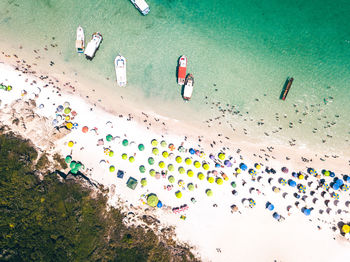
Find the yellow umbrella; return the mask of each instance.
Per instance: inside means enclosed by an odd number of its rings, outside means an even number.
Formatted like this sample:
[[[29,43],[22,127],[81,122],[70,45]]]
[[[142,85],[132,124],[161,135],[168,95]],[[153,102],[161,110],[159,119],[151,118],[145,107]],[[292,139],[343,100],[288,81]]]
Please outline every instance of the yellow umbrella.
[[[299,174],[298,178],[301,180],[305,177],[301,174]]]
[[[195,160],[194,165],[196,168],[200,168],[201,166],[200,162],[196,161]]]
[[[184,174],[185,173],[185,169],[182,167],[181,166],[178,170],[180,174]]]
[[[219,157],[220,160],[224,160],[225,158],[225,154],[224,153],[220,153],[218,157]]]
[[[151,142],[152,146],[156,147],[158,145],[158,141],[155,139],[154,138]]]
[[[194,173],[192,170],[188,170],[187,173],[187,174],[189,177],[193,177]]]
[[[162,168],[166,167],[165,166],[165,163],[162,161],[159,162],[159,167]]]
[[[236,168],[235,170],[237,174],[240,174],[241,173],[241,169],[240,168]]]
[[[181,191],[177,191],[175,194],[177,198],[181,198],[182,196],[182,192]]]
[[[65,118],[66,121],[69,121],[70,120],[70,116],[68,114]]]
[[[210,183],[214,183],[214,177],[208,177],[208,182]]]
[[[205,163],[203,165],[203,169],[205,170],[209,170],[210,167],[209,164]]]
[[[342,230],[345,234],[350,233],[350,226],[346,224],[344,226],[343,224]]]
[[[203,173],[198,173],[197,177],[198,177],[199,180],[203,180],[205,177]]]
[[[73,141],[69,141],[68,143],[68,147],[73,147],[74,146],[74,142]]]
[[[170,155],[169,154],[167,151],[164,151],[162,154],[163,157],[166,158]]]
[[[255,164],[255,168],[259,170],[260,168],[261,170],[261,165],[257,163]]]
[[[218,178],[217,177],[216,182],[218,185],[222,185],[223,183],[223,179],[222,178]]]
[[[70,129],[74,126],[73,125],[71,122],[68,122],[66,125],[67,128]]]
[[[186,158],[185,162],[188,166],[189,165],[192,163],[192,160],[189,158]]]
[[[182,161],[182,158],[179,156],[176,157],[176,162],[179,163],[183,162]]]

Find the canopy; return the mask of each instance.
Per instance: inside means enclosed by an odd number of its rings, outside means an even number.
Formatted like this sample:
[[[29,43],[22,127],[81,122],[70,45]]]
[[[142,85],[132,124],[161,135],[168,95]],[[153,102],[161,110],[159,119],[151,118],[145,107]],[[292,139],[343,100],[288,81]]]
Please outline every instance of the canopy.
[[[69,154],[67,157],[66,155],[65,161],[68,165],[72,160],[72,158]]]
[[[203,173],[198,173],[197,177],[198,177],[199,180],[203,180],[205,177]]]
[[[140,167],[139,165],[139,170],[141,173],[145,173],[146,169],[145,166],[141,165]]]
[[[122,155],[122,159],[125,160],[127,159],[127,154],[123,153]]]
[[[113,165],[109,167],[109,171],[112,172],[116,171],[115,170],[115,167]]]
[[[225,154],[223,153],[219,153],[218,157],[219,157],[220,160],[224,160],[225,158]]]
[[[207,179],[209,183],[214,183],[215,180],[214,177],[208,177],[208,179]]]
[[[189,177],[193,177],[194,176],[194,172],[192,170],[188,170],[187,173],[187,174]]]
[[[162,161],[160,161],[158,165],[159,167],[163,169],[165,167],[165,163]]]
[[[187,187],[189,191],[193,191],[195,187],[194,187],[193,183],[189,183],[187,186]]]
[[[154,155],[158,155],[159,154],[159,150],[157,148],[153,148],[152,151],[152,152]]]
[[[134,190],[136,187],[138,183],[136,179],[132,177],[130,177],[127,182],[126,185],[127,183],[127,187],[129,187],[129,188]]]
[[[85,126],[82,128],[82,132],[85,133],[87,133],[89,129],[87,128],[89,127]]]
[[[219,177],[219,178],[216,179],[216,183],[219,185],[222,185],[223,183],[223,179]]]
[[[158,145],[158,141],[155,139],[154,138],[151,142],[152,146],[155,147]]]
[[[177,191],[175,194],[177,198],[181,198],[182,196],[182,192],[181,191]]]
[[[132,163],[135,161],[135,158],[132,156],[129,157],[129,162]]]
[[[168,180],[170,183],[174,183],[175,182],[175,178],[173,176],[169,176],[168,179]]]
[[[162,147],[166,147],[167,145],[166,141],[162,140],[164,141],[161,141],[161,145]]]
[[[151,193],[153,194],[149,194],[147,197],[147,204],[153,207],[156,207],[158,203],[159,199],[158,198],[155,194]]]
[[[68,147],[73,147],[74,146],[74,142],[73,141],[69,141],[68,143]]]
[[[168,167],[169,172],[170,171],[174,171],[174,167],[173,164],[169,164]]]
[[[163,157],[166,158],[170,155],[169,154],[167,151],[164,151],[162,154]]]
[[[138,147],[139,150],[142,151],[145,149],[144,145],[143,144],[139,144]]]
[[[209,197],[213,195],[213,193],[211,189],[207,189],[206,192],[207,196],[209,196]]]
[[[184,174],[185,173],[185,169],[183,167],[179,167],[178,171],[179,171],[180,174]]]
[[[175,160],[176,160],[177,163],[181,163],[182,162],[182,158],[179,156],[177,156]]]
[[[240,164],[240,169],[244,170],[243,171],[247,170],[247,165],[243,163]]]
[[[69,114],[71,111],[72,110],[68,107],[67,106],[64,110],[65,115],[66,114]]]
[[[148,163],[151,165],[153,165],[155,161],[154,162],[154,158],[150,157],[148,159]]]
[[[155,170],[153,169],[152,168],[149,172],[150,176],[154,177],[156,174]]]
[[[124,146],[128,146],[129,143],[127,139],[124,139],[122,142],[123,147]]]
[[[192,161],[190,158],[186,158],[185,161],[186,164],[189,165],[193,162]]]
[[[195,160],[194,165],[196,168],[200,168],[201,166],[200,162],[196,161]]]

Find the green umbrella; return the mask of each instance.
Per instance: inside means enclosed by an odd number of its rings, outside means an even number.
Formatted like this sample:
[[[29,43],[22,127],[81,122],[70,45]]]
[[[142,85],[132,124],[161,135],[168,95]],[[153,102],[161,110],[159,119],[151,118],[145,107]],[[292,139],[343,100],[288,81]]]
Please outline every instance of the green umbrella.
[[[209,183],[214,183],[215,179],[214,181],[214,177],[208,177],[208,179],[207,179]]]
[[[199,180],[204,180],[205,177],[203,173],[198,173],[198,175],[197,176]]]
[[[236,188],[236,183],[233,181],[231,184],[232,187],[235,188]]]
[[[155,139],[154,138],[151,142],[152,146],[155,147],[158,145],[158,141]]]
[[[169,176],[168,179],[168,180],[170,183],[174,183],[175,182],[175,178],[173,176]]]
[[[145,173],[146,169],[142,164],[140,167],[139,165],[139,170],[141,173]]]
[[[193,177],[194,176],[194,172],[192,170],[188,170],[187,173],[187,174],[189,177]]]
[[[185,169],[183,167],[179,167],[178,171],[179,171],[180,174],[184,174],[185,173]]]
[[[144,145],[143,144],[139,144],[138,147],[139,150],[142,151],[145,149]]]
[[[323,175],[324,173],[324,176],[330,176],[330,171],[324,171]]]
[[[124,146],[128,146],[129,143],[127,139],[124,139],[122,142],[123,147]]]
[[[154,155],[158,155],[159,154],[159,150],[157,148],[153,148],[152,151],[152,152]]]
[[[165,167],[165,163],[162,161],[160,161],[158,165],[159,165],[159,167],[163,169]]]
[[[112,172],[116,171],[115,170],[115,167],[113,165],[109,167],[109,171]]]
[[[69,154],[67,157],[66,155],[65,161],[67,164],[71,163],[72,159],[72,158]]]
[[[113,157],[114,156],[114,152],[112,151],[110,151],[109,154],[110,157]]]
[[[194,187],[193,183],[189,183],[187,186],[187,187],[189,191],[193,191],[195,187]]]
[[[152,207],[156,207],[159,201],[158,197],[154,194],[149,194],[147,198],[147,204],[151,206]]]
[[[185,161],[186,164],[189,165],[193,162],[192,161],[190,158],[186,158]]]
[[[67,106],[64,110],[65,115],[66,114],[69,114],[71,111],[72,110],[68,107]]]
[[[185,148],[182,146],[181,145],[178,149],[179,152],[185,152]]]
[[[161,145],[162,147],[166,147],[167,145],[166,141],[162,140],[164,141],[161,141]]]
[[[132,163],[135,161],[135,158],[132,156],[129,157],[129,162]]]
[[[153,165],[155,161],[153,161],[155,160],[151,157],[148,158],[148,163],[151,165]]]
[[[219,178],[216,179],[216,183],[219,185],[222,185],[223,183],[223,179],[219,177]]]
[[[179,163],[183,162],[182,161],[182,158],[179,156],[176,157],[176,162]]]
[[[203,165],[203,169],[205,170],[209,170],[210,167],[209,164],[205,163]]]
[[[141,184],[144,188],[147,184],[147,182],[146,178],[142,178],[144,179],[141,179]]]
[[[173,164],[169,164],[168,167],[169,172],[170,171],[174,171],[174,167]]]
[[[106,140],[109,142],[113,140],[113,136],[110,134],[109,133],[106,137]]]
[[[207,189],[206,192],[207,196],[209,196],[209,197],[213,195],[213,193],[211,189]]]
[[[219,153],[218,157],[219,157],[220,160],[224,160],[225,158],[225,154],[223,153]]]
[[[196,161],[195,160],[194,165],[196,168],[200,168],[201,166],[200,162]]]
[[[162,154],[163,157],[166,158],[170,155],[169,154],[167,151],[164,151]]]
[[[77,161],[72,161],[70,164],[70,168],[73,169],[75,168],[76,162]]]
[[[182,196],[182,192],[181,191],[177,191],[175,194],[177,198],[181,198]]]
[[[154,177],[156,173],[154,169],[151,169],[149,172],[150,176]]]
[[[125,160],[127,159],[127,154],[123,153],[122,155],[122,159]]]

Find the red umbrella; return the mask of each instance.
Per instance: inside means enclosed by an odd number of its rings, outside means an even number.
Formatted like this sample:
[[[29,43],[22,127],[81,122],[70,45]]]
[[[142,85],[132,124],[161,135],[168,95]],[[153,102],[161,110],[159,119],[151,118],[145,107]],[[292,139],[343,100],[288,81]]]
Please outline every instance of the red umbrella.
[[[83,134],[84,133],[87,133],[88,131],[88,127],[86,126],[85,125],[82,129]]]
[[[77,114],[77,112],[75,111],[73,111],[71,112],[72,116],[76,116]]]
[[[282,172],[286,173],[290,172],[289,171],[287,167],[282,167]]]

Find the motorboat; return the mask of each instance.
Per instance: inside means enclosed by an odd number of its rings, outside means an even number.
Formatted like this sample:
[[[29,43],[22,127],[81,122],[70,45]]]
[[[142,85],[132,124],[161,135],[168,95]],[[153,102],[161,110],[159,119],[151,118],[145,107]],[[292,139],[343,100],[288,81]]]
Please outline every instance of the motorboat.
[[[76,33],[76,49],[78,53],[84,53],[84,32],[82,27],[80,26],[78,26]]]
[[[130,0],[133,4],[142,14],[143,15],[147,15],[150,11],[150,9],[148,5],[145,0]]]
[[[286,98],[288,94],[294,79],[292,76],[291,78],[286,79],[288,80],[288,81],[286,86],[282,95],[282,98],[280,98],[284,101]]]
[[[183,55],[183,56],[180,57],[178,63],[178,68],[177,72],[178,78],[178,84],[180,85],[184,85],[186,76],[187,64],[187,57]]]
[[[193,92],[194,79],[192,74],[188,74],[185,80],[185,84],[183,92],[183,98],[186,100],[190,100]]]
[[[116,77],[118,85],[122,87],[122,86],[126,86],[127,82],[126,73],[126,61],[125,57],[124,57],[120,55],[116,56],[114,63],[115,63],[115,67]]]
[[[84,53],[85,55],[88,59],[92,59],[94,56],[103,38],[102,39],[102,34],[98,32],[97,32],[93,34],[92,37],[91,41],[88,43]]]

